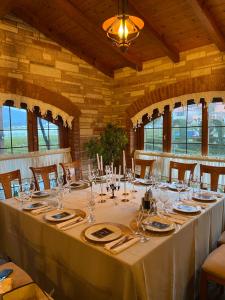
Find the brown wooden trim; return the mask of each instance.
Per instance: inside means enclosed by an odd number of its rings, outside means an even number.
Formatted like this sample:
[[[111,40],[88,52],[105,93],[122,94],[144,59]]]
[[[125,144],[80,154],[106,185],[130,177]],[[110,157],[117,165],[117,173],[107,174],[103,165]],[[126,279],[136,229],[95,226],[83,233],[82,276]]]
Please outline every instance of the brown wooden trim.
[[[38,140],[37,123],[37,119],[36,114],[30,111],[27,111],[27,118],[28,136],[28,148],[29,152],[38,151]]]
[[[208,108],[205,102],[206,101],[202,101],[202,155],[208,155]]]
[[[163,152],[171,152],[171,134],[172,127],[171,129],[172,116],[171,111],[170,111],[168,106],[166,107],[165,108],[163,118]]]

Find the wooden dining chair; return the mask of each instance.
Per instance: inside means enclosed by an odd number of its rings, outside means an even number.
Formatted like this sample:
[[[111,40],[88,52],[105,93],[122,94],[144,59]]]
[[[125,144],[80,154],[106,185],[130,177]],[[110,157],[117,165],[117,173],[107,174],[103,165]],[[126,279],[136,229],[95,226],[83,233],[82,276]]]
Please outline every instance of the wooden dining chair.
[[[81,164],[80,160],[75,160],[77,161],[74,161],[66,163],[60,163],[61,166],[63,170],[64,181],[66,182],[66,177],[69,173],[70,178],[73,180],[77,180],[82,179],[82,173]]]
[[[172,180],[172,170],[174,169],[178,170],[178,180],[183,180],[185,179],[185,175],[186,171],[190,171],[190,174],[188,179],[188,183],[190,183],[190,178],[193,177],[194,171],[197,164],[198,163],[183,163],[172,161],[170,161],[169,178],[169,182],[173,181]]]
[[[21,186],[21,182],[22,183],[20,170],[16,170],[9,172],[0,174],[0,182],[4,191],[5,197],[7,199],[12,197],[11,181],[18,180],[18,182]]]
[[[213,282],[222,286],[225,286],[225,245],[222,245],[216,249],[212,252],[209,255],[202,266],[200,282],[200,300],[207,300],[208,298],[207,287],[208,281]]]
[[[213,191],[217,191],[218,187],[219,177],[221,175],[225,175],[225,167],[214,166],[204,165],[200,164],[200,176],[201,178],[204,173],[210,174],[210,189]],[[203,183],[201,183],[202,189],[203,187]]]
[[[54,165],[52,165],[41,167],[30,167],[31,172],[32,171],[35,183],[35,186],[36,190],[40,190],[39,179],[38,181],[38,176],[41,176],[44,184],[44,188],[46,189],[50,189],[50,180],[49,176],[51,173],[55,173],[55,179],[59,178],[58,177],[57,166],[55,163]]]
[[[153,169],[155,160],[149,160],[135,159],[134,165],[135,163],[135,168],[136,170],[136,166],[140,166],[141,168],[140,174],[140,178],[144,178],[145,176],[147,167],[149,167],[149,174],[153,175]],[[135,173],[136,175],[136,172]]]

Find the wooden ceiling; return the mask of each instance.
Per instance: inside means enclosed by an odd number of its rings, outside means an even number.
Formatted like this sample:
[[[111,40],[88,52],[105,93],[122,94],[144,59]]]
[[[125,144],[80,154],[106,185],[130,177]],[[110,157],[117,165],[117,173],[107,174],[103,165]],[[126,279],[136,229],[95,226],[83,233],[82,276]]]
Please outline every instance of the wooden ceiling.
[[[130,67],[141,71],[143,62],[149,60],[164,56],[168,56],[173,62],[179,62],[179,52],[213,43],[217,46],[219,50],[225,51],[225,0],[128,0],[128,13],[141,17],[145,23],[145,27],[138,38],[125,54],[123,53],[108,40],[105,33],[101,27],[103,21],[117,13],[117,0],[0,0],[0,18],[9,13],[12,13],[50,38],[71,51],[75,54],[100,70],[107,75],[112,76],[115,69],[126,67]]]

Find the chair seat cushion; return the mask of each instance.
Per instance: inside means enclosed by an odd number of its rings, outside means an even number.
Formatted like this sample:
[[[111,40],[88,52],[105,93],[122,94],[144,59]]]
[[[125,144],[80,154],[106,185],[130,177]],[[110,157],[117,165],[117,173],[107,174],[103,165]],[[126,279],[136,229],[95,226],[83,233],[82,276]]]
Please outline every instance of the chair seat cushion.
[[[19,267],[13,263],[11,262],[10,262],[0,265],[0,271],[4,270],[5,269],[13,269],[13,272],[8,276],[11,277],[13,280],[13,289],[15,289],[16,288],[32,282],[32,280],[30,276],[24,271]]]
[[[223,245],[222,245],[216,249],[211,253],[209,255],[206,259],[202,267],[203,270],[207,273],[217,278],[225,281],[225,244]]]
[[[225,244],[225,230],[221,235],[218,241],[218,246],[223,245],[221,244]]]

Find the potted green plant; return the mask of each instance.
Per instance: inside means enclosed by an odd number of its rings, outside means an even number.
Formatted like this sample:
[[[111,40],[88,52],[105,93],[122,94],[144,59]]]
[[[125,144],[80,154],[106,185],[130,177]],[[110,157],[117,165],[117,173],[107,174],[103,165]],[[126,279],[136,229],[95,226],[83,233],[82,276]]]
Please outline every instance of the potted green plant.
[[[126,132],[121,128],[114,124],[110,123],[108,123],[105,128],[103,132],[101,133],[99,138],[91,138],[84,146],[89,158],[96,162],[96,154],[102,155],[103,157],[104,164],[109,164],[113,161],[117,165],[120,160],[122,155],[122,151],[123,151],[128,142],[128,140]]]

